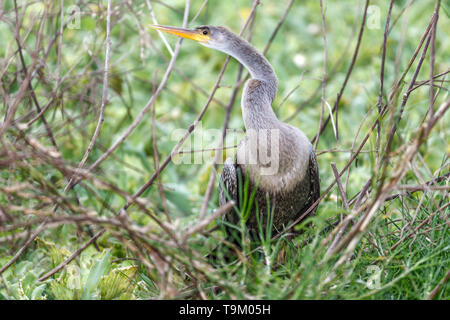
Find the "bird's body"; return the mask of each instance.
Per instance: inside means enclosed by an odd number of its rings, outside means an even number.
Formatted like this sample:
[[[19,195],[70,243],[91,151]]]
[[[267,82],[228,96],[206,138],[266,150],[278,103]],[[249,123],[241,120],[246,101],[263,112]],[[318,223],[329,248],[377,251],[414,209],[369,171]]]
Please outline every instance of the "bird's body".
[[[257,187],[251,211],[246,224],[248,229],[258,231],[256,213],[262,213],[263,226],[267,220],[268,209],[273,211],[273,229],[280,231],[290,221],[296,220],[319,197],[319,178],[316,158],[311,144],[302,131],[295,127],[280,121],[273,112],[272,105],[277,89],[277,78],[269,62],[246,41],[225,29],[231,39],[232,46],[226,52],[234,57],[249,70],[252,78],[245,83],[241,103],[242,114],[247,134],[238,146],[235,160],[228,158],[225,163],[221,176],[219,186],[219,204],[223,205],[230,199],[239,205],[239,187],[243,187],[248,174],[249,181],[248,196]],[[230,211],[225,218],[234,224],[238,223],[239,218],[234,211]],[[263,161],[269,159],[261,159],[261,149],[263,154],[271,154],[270,161]],[[241,176],[241,185],[239,186],[238,171]],[[277,157],[269,151],[278,152]],[[273,170],[268,170],[271,165]]]
[[[255,204],[258,203],[258,212],[264,219],[260,218],[264,229],[267,219],[268,209],[274,209],[272,225],[275,231],[282,231],[284,226],[290,221],[294,221],[302,214],[317,200],[319,193],[319,180],[317,164],[314,153],[311,153],[309,161],[309,167],[303,178],[296,183],[290,190],[277,189],[266,189],[259,183],[255,194],[254,203],[248,219],[246,223],[247,228],[251,231],[257,232],[258,228],[258,224],[256,208]],[[240,206],[239,199],[239,184],[238,171],[241,175],[242,186],[244,184],[246,177],[244,169],[229,157],[225,162],[221,177],[219,195],[219,205],[225,205],[231,199]],[[239,217],[233,212],[229,212],[226,216],[226,220],[236,225],[239,223]],[[249,175],[250,181],[248,189],[250,194],[256,186]],[[225,185],[225,189],[221,186]]]
[[[318,168],[316,158],[311,143],[300,129],[280,121],[273,112],[272,103],[277,93],[277,78],[270,63],[250,44],[224,27],[202,26],[193,30],[159,26],[153,28],[195,40],[208,47],[222,51],[232,56],[248,69],[252,78],[245,83],[241,102],[242,114],[247,136],[239,144],[235,159],[227,158],[223,168],[219,185],[219,201],[221,206],[232,200],[240,206],[239,199],[243,193],[242,189],[247,179],[249,183],[246,195],[250,196],[255,190],[252,209],[246,223],[248,230],[257,231],[257,210],[265,225],[268,212],[273,209],[273,228],[281,232],[284,226],[300,217],[317,199],[320,193]],[[239,217],[232,209],[226,216],[226,220],[237,225]]]

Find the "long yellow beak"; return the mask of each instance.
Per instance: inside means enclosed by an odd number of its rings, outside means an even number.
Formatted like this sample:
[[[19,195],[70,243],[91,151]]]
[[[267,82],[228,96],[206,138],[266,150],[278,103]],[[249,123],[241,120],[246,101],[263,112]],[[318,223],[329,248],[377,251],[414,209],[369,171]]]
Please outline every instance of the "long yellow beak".
[[[181,37],[193,40],[200,42],[207,42],[209,39],[209,34],[207,35],[203,35],[201,31],[202,30],[193,30],[182,28],[166,26],[158,25],[150,25],[151,28],[164,32],[176,35],[180,37]]]

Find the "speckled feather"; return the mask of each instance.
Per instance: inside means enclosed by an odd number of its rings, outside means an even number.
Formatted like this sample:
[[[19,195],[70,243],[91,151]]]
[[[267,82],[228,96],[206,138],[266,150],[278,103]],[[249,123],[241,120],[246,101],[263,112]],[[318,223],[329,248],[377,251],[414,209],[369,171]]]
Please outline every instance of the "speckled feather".
[[[264,229],[267,218],[267,195],[271,201],[269,202],[270,208],[274,210],[273,227],[274,231],[282,231],[284,226],[300,217],[320,196],[320,185],[317,161],[314,152],[310,152],[308,171],[304,178],[296,184],[292,191],[286,192],[282,190],[278,192],[263,191],[259,188],[256,192],[255,198],[247,224],[247,228],[252,231],[257,231],[256,208],[256,203],[258,203],[258,211],[263,217],[263,223]],[[242,171],[240,165],[228,158],[224,165],[220,179],[219,194],[219,202],[221,206],[230,200],[234,200],[238,207],[240,206],[239,199],[238,169],[241,172],[243,184],[245,180],[245,175]],[[231,210],[225,217],[225,220],[233,224],[237,224],[239,219],[235,211]],[[250,195],[255,185],[250,182],[248,193]],[[314,208],[308,215],[314,214],[317,208]]]

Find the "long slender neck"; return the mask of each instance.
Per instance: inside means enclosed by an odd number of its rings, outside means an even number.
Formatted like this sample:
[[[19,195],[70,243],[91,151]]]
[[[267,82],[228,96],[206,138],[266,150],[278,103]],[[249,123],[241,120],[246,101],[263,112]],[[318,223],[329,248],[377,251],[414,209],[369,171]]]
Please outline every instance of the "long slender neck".
[[[241,105],[244,123],[247,130],[252,129],[268,129],[279,128],[280,123],[272,109],[272,103],[276,95],[277,89],[277,78],[272,67],[265,57],[260,53],[250,44],[242,38],[236,36],[229,47],[224,51],[239,61],[250,73],[252,77],[246,84],[244,88]]]
[[[230,47],[225,50],[224,51],[239,61],[250,73],[253,78],[262,81],[266,87],[267,92],[270,94],[271,103],[275,97],[277,89],[277,78],[271,65],[265,57],[260,53],[249,43],[240,37],[236,36],[231,43]]]
[[[248,167],[251,181],[259,181],[259,187],[271,192],[282,189],[291,189],[304,177],[308,167],[310,145],[304,134],[278,120],[272,108],[272,103],[277,93],[277,78],[272,67],[265,57],[254,49],[249,43],[236,36],[226,53],[235,58],[248,69],[252,77],[246,84],[243,91],[241,106],[243,118],[247,134],[243,144],[238,147],[237,160],[239,164],[248,164],[256,159],[252,166]]]

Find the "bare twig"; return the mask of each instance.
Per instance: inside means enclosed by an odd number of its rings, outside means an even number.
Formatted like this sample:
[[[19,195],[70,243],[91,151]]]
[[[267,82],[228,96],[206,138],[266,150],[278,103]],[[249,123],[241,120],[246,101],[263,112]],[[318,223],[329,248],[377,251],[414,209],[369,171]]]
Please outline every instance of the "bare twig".
[[[27,241],[17,252],[4,266],[0,268],[0,275],[7,269],[24,253],[26,249],[44,229],[46,224],[45,220],[35,231],[30,237]]]
[[[436,18],[434,21],[431,31],[431,38],[430,61],[430,76],[429,85],[430,83],[429,111],[430,117],[433,117],[434,109],[434,83],[433,85],[435,66],[435,46],[436,34],[437,24],[439,17],[440,0],[437,0],[435,10]]]
[[[173,50],[162,32],[158,30],[156,30],[158,34],[161,39],[172,57],[173,57],[174,53]],[[154,11],[150,0],[146,0],[146,3],[151,15],[152,20],[155,25],[157,25],[159,24],[154,13]]]
[[[324,114],[325,98],[326,100],[325,92],[327,72],[327,46],[326,31],[325,18],[325,14],[323,6],[323,2],[324,1],[320,0],[321,15],[322,27],[323,41],[324,45],[323,52],[323,68],[321,86],[322,90],[321,97],[321,111],[319,124],[318,131],[319,132],[322,126],[323,118]],[[320,136],[320,134],[315,140],[314,147],[314,151],[317,151],[317,147]]]
[[[46,280],[54,274],[61,270],[78,256],[90,245],[100,237],[106,230],[107,229],[103,229],[98,232],[87,242],[81,247],[75,251],[72,255],[57,266],[38,279],[41,282]]]
[[[193,234],[202,230],[207,226],[213,221],[229,211],[235,204],[233,201],[227,203],[219,208],[212,214],[202,220],[194,226],[189,229],[185,231],[184,235],[182,236],[182,240],[183,242]]]
[[[388,36],[389,26],[394,0],[391,0],[386,21],[385,26],[384,36],[382,48],[382,54],[380,72],[380,86],[378,100],[377,104],[378,110],[378,114],[380,115],[383,102],[384,77],[386,55],[387,41]],[[379,157],[379,151],[381,139],[381,128],[379,120],[377,123],[377,133],[376,150],[377,162]]]
[[[357,42],[352,58],[350,65],[346,74],[344,81],[338,94],[334,105],[332,111],[335,112],[336,118],[336,134],[338,139],[338,119],[337,115],[338,105],[351,75],[358,55],[363,33],[365,28],[365,24],[367,15],[367,11],[369,4],[370,0],[366,0],[363,16],[359,33]],[[313,140],[315,142],[319,137],[326,127],[331,119],[332,115],[330,115],[325,121],[317,134]]]
[[[155,104],[153,104],[152,113],[152,136],[154,153],[155,171],[158,171],[159,167],[159,155],[157,139],[156,126],[155,113],[156,113],[155,109],[156,109]],[[163,188],[161,176],[159,174],[158,177],[158,187],[160,196],[165,214],[168,221],[171,222],[170,214],[167,203]],[[156,73],[155,71],[154,84],[154,90],[156,90]],[[155,93],[154,91],[153,94]]]
[[[106,42],[105,59],[103,75],[103,91],[101,101],[101,105],[100,112],[96,128],[93,135],[88,147],[77,169],[83,168],[85,163],[97,140],[100,133],[101,128],[104,121],[104,117],[107,100],[108,84],[108,76],[110,53],[111,41],[110,37],[111,27],[111,0],[108,0],[107,7],[107,13],[106,36]],[[65,192],[69,190],[72,186],[74,180],[74,176],[72,176],[66,186],[64,190]]]
[[[351,210],[348,204],[346,197],[345,192],[340,181],[338,171],[336,167],[335,163],[331,163],[332,168],[337,182],[338,188],[342,198],[343,205],[345,209],[347,212],[351,212]],[[336,246],[339,241],[342,237],[351,220],[348,220],[344,226],[340,229],[332,243],[329,248],[326,255],[328,256],[333,250]],[[341,223],[342,221],[343,220],[341,216]]]
[[[432,291],[428,297],[427,300],[433,300],[433,299],[442,287],[442,286],[446,284],[450,278],[450,272],[449,270],[445,276]]]

